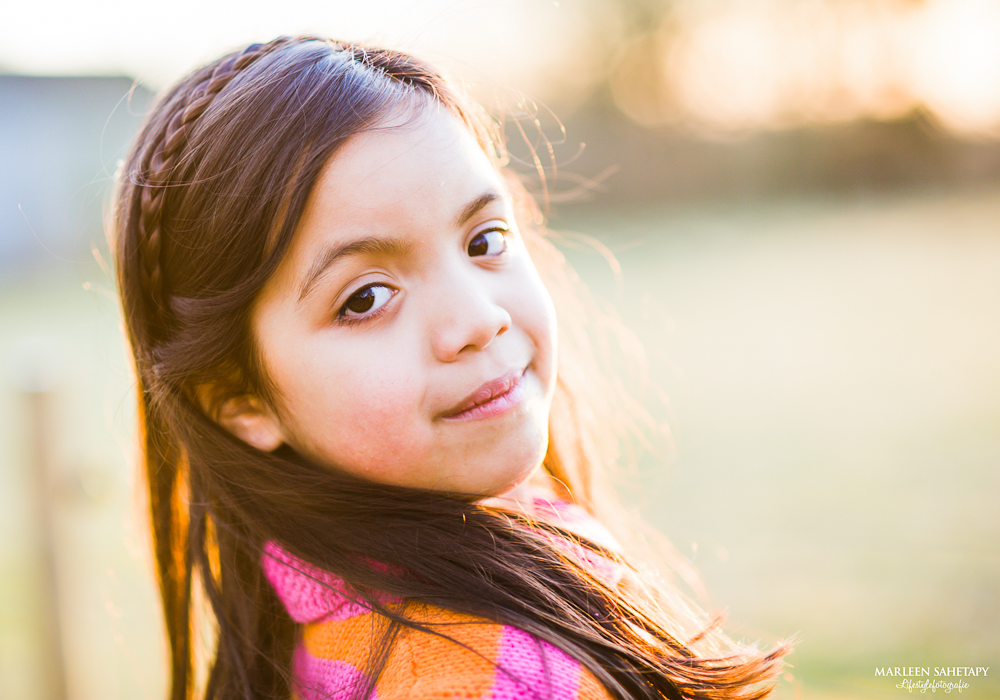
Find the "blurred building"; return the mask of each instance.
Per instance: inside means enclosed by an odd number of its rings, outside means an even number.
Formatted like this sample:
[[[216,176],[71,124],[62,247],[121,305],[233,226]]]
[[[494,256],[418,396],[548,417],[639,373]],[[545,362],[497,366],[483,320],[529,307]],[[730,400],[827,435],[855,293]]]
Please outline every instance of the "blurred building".
[[[760,130],[727,138],[701,136],[666,126],[642,126],[605,104],[586,105],[563,120],[567,139],[556,147],[557,172],[571,175],[554,186],[558,193],[580,188],[580,177],[598,179],[594,192],[584,194],[585,199],[597,199],[602,206],[628,206],[738,199],[767,199],[806,196],[844,195],[946,188],[1000,182],[1000,140],[962,136],[942,129],[920,111],[893,121],[861,120],[843,123],[817,123],[779,130]],[[518,152],[520,135],[510,135],[510,148]]]
[[[526,142],[534,142],[547,173],[550,200],[593,201],[602,206],[631,206],[747,198],[763,198],[947,187],[1000,181],[1000,140],[948,131],[919,109],[882,121],[867,116],[853,121],[821,121],[722,135],[669,124],[640,124],[619,105],[609,86],[546,123],[538,114],[508,114],[508,144],[517,162],[532,163]],[[90,261],[92,246],[104,247],[103,220],[116,167],[151,100],[151,92],[123,77],[37,77],[0,75],[0,273],[49,263]],[[530,124],[512,128],[518,116]]]
[[[39,77],[0,75],[0,274],[53,261],[78,261],[88,257],[89,244],[103,240],[102,215],[118,159],[124,158],[126,146],[150,102],[150,92],[123,77]]]

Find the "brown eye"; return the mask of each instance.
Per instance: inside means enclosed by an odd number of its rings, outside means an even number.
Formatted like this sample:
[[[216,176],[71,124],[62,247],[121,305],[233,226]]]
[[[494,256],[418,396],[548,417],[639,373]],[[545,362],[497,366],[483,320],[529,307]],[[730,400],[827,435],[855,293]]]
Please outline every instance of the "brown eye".
[[[394,290],[387,286],[379,284],[374,284],[363,288],[354,293],[340,309],[339,315],[349,317],[362,316],[376,310],[385,304],[394,294]]]
[[[469,243],[467,251],[471,257],[484,256],[492,256],[499,255],[506,250],[506,240],[503,229],[493,228],[478,233]]]

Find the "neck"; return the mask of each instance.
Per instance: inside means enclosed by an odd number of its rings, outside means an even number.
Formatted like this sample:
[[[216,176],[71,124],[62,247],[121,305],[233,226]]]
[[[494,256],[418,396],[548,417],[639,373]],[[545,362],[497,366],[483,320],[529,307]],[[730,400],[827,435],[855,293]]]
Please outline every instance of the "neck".
[[[489,507],[524,513],[534,516],[533,502],[535,498],[543,498],[550,501],[563,500],[568,500],[568,494],[560,495],[564,490],[557,485],[544,467],[543,467],[536,470],[531,477],[506,492],[483,499],[480,504]]]

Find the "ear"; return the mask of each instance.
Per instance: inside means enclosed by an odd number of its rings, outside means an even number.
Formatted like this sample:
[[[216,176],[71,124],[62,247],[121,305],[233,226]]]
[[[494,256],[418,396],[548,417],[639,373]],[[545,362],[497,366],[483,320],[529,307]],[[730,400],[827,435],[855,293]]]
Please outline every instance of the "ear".
[[[250,395],[237,395],[224,400],[218,405],[215,417],[220,426],[244,442],[260,450],[268,452],[274,451],[283,444],[285,440],[280,421],[271,408],[258,397]]]

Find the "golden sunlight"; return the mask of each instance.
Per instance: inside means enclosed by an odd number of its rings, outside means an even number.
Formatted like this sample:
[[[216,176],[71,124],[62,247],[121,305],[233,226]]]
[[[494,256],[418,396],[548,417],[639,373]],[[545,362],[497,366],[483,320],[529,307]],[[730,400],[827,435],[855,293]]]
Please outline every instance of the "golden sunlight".
[[[923,3],[853,0],[824,0],[815,3],[763,0],[751,3],[686,1],[679,4],[654,33],[642,39],[646,60],[654,62],[663,84],[654,90],[635,83],[649,79],[650,71],[618,70],[612,76],[612,92],[620,109],[646,125],[685,122],[693,128],[721,133],[780,128],[808,123],[866,118],[887,121],[924,108],[948,129],[971,134],[1000,134],[1000,6],[990,0],[929,0]],[[641,57],[629,55],[630,66],[641,64]]]
[[[1000,133],[1000,5],[990,0],[937,0],[927,4],[914,16],[911,29],[908,60],[910,71],[908,78],[913,95],[929,108],[946,126],[959,131]]]

